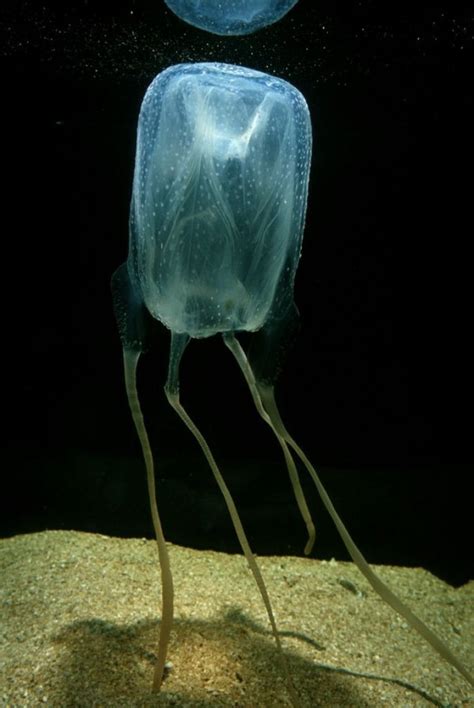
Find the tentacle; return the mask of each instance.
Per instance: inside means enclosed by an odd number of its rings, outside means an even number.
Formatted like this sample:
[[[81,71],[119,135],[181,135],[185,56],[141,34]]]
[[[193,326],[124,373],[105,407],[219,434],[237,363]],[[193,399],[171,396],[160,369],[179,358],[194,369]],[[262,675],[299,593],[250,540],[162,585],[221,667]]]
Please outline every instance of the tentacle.
[[[158,649],[158,655],[154,671],[153,690],[159,691],[162,682],[173,619],[174,595],[173,581],[168,552],[157,505],[153,458],[145,425],[138,397],[136,382],[136,371],[140,352],[124,348],[123,355],[126,391],[131,412],[141,445],[146,466],[148,490],[152,519],[158,548],[161,573],[162,601],[162,613]]]
[[[250,546],[233,499],[207,442],[180,402],[178,380],[178,369],[180,357],[184,350],[183,341],[179,339],[180,335],[172,335],[176,343],[170,348],[177,354],[169,359],[173,361],[173,367],[170,366],[168,381],[165,388],[165,392],[169,402],[198,442],[211,469],[227,506],[232,522],[241,547],[259,590],[265,606],[279,654],[280,654],[292,702],[295,707],[299,706],[298,698],[292,682],[285,654],[283,652],[272,607],[266,586],[258,564]]]
[[[242,370],[247,381],[257,408],[262,417],[273,429],[279,439],[283,439],[296,453],[309,473],[328,512],[336,526],[343,541],[352,559],[378,595],[406,620],[408,624],[424,638],[437,653],[461,673],[470,684],[474,686],[474,678],[442,640],[403,603],[373,571],[354,542],[334,507],[315,469],[305,454],[289,433],[283,423],[275,399],[273,385],[257,382],[244,352],[233,335],[225,336],[225,342],[234,354]]]
[[[233,354],[237,361],[243,373],[248,385],[258,412],[263,419],[270,427],[273,431],[282,449],[296,500],[302,517],[306,525],[308,533],[308,540],[303,552],[307,555],[311,552],[315,541],[316,534],[314,525],[301,485],[298,472],[285,438],[274,424],[271,418],[263,406],[257,386],[255,377],[245,354],[239,342],[232,333],[227,333],[223,336],[224,342]]]

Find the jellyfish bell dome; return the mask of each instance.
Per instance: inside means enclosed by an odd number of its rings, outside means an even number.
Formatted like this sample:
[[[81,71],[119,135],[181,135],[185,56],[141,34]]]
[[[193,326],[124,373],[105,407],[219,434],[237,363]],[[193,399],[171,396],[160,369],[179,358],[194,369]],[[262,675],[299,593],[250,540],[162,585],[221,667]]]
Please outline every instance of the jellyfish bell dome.
[[[278,21],[290,10],[295,6],[298,0],[165,0],[167,6],[182,20],[200,29],[219,35],[243,35],[250,34]]]
[[[245,67],[214,63],[197,63],[173,66],[160,73],[151,84],[143,101],[138,126],[136,164],[130,216],[129,274],[149,313],[172,331],[200,338],[228,331],[257,331],[279,308],[280,300],[292,299],[294,277],[300,255],[306,207],[311,151],[311,121],[306,103],[300,92],[286,81]]]

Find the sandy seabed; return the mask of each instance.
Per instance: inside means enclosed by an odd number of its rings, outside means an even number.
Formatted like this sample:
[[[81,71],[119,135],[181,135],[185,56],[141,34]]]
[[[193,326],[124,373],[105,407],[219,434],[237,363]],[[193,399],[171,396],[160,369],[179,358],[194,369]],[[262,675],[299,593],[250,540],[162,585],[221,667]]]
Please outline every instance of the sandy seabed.
[[[110,706],[255,707],[291,705],[284,674],[263,604],[244,557],[169,546],[175,585],[175,620],[169,651],[170,668],[159,695],[150,693],[160,622],[160,583],[156,544],[149,540],[113,538],[77,532],[49,531],[0,540],[1,597],[0,706]],[[258,557],[271,599],[300,706],[357,706],[474,706],[474,693],[465,680],[445,662],[374,593],[352,563],[287,557]],[[456,590],[424,570],[378,566],[375,571],[454,651],[469,670],[474,654],[474,581]]]

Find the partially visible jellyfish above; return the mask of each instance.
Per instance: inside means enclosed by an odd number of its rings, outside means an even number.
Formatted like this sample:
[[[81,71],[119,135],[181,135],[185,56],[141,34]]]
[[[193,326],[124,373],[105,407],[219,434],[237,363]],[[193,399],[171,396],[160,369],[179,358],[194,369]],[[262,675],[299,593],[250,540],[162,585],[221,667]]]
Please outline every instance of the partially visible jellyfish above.
[[[227,506],[237,537],[262,598],[281,659],[293,707],[299,705],[263,576],[252,551],[235,504],[209,444],[180,402],[179,373],[181,358],[190,341],[220,335],[237,362],[261,419],[271,428],[282,451],[297,505],[309,536],[304,551],[309,555],[315,540],[315,528],[299,478],[297,460],[309,474],[352,559],[374,590],[414,628],[438,653],[472,683],[472,677],[444,643],[374,574],[338,515],[315,469],[282,422],[273,388],[283,365],[286,351],[295,334],[298,315],[293,296],[294,281],[301,250],[306,211],[312,144],[310,113],[303,95],[287,81],[244,67],[214,63],[174,65],[158,75],[150,85],[143,100],[138,123],[135,169],[130,212],[129,258],[112,276],[113,304],[122,345],[126,392],[145,460],[151,513],[158,547],[162,588],[162,614],[153,689],[161,689],[173,619],[174,592],[171,566],[157,503],[153,457],[138,397],[136,374],[139,357],[150,347],[152,330],[160,322],[171,331],[168,373],[165,389],[167,399],[199,444]],[[248,331],[251,342],[247,352],[240,344],[238,334]]]
[[[298,0],[164,0],[168,7],[182,20],[200,29],[219,35],[246,35],[279,21],[291,9],[295,6]]]

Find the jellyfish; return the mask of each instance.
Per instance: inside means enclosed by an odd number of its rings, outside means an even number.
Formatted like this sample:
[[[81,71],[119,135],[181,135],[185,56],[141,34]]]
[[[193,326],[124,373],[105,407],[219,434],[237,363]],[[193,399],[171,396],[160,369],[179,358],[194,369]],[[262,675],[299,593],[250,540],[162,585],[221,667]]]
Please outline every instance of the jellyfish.
[[[296,4],[297,0],[227,0],[223,3],[219,0],[165,0],[168,7],[182,20],[196,27],[218,35],[244,35],[252,33],[279,20]]]
[[[171,333],[168,372],[165,387],[166,398],[198,442],[224,498],[240,544],[262,597],[282,663],[293,705],[298,705],[263,576],[254,556],[229,489],[206,439],[180,402],[179,369],[182,356],[190,341],[220,335],[239,366],[260,416],[272,430],[284,456],[295,498],[309,536],[304,551],[309,555],[315,540],[315,528],[300,482],[297,461],[309,473],[352,558],[375,591],[471,683],[473,679],[447,646],[376,576],[353,541],[324,488],[314,466],[286,428],[278,411],[274,387],[299,318],[292,291],[301,250],[306,210],[312,143],[311,119],[305,99],[299,91],[284,80],[244,67],[214,63],[196,63],[173,66],[158,74],[147,90],[140,111],[130,214],[129,258],[112,276],[113,303],[123,350],[125,383],[131,412],[140,440],[146,466],[150,504],[161,569],[162,615],[153,688],[158,691],[162,682],[173,616],[173,579],[156,496],[153,458],[137,393],[136,370],[140,354],[149,347],[151,330],[160,321]],[[250,332],[251,345],[246,353],[237,336],[243,332]]]

